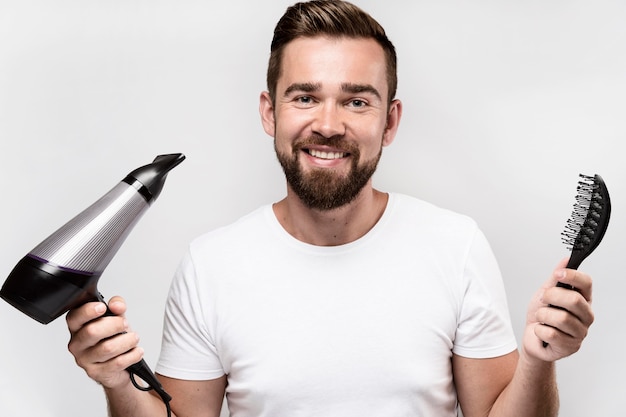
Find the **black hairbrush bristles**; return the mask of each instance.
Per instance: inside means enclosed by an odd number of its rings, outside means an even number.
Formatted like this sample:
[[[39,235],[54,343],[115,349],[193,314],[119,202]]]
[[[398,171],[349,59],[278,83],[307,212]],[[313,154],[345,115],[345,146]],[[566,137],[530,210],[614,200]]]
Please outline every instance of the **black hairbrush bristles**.
[[[578,184],[576,199],[571,217],[568,221],[562,234],[562,240],[572,252],[567,268],[577,269],[584,259],[592,253],[603,238],[609,222],[611,207],[610,198],[603,179],[598,175],[592,177],[580,174],[581,180]]]

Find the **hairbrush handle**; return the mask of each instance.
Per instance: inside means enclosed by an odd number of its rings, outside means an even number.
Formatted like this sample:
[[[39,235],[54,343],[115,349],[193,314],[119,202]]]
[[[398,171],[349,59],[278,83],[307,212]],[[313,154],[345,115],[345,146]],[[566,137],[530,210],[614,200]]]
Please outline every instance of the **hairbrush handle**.
[[[563,283],[561,282],[557,282],[556,286],[558,287],[565,288],[571,290],[575,290],[575,287],[571,286],[573,285]],[[558,307],[551,305],[550,306],[550,307],[554,307],[558,308]]]

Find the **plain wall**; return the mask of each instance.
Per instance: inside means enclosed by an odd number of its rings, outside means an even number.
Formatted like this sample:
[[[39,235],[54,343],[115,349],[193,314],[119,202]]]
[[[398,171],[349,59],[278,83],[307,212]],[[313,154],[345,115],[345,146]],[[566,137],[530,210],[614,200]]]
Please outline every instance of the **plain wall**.
[[[161,153],[184,152],[188,158],[170,174],[162,194],[131,234],[101,279],[99,289],[107,298],[118,293],[128,299],[130,324],[141,336],[147,362],[154,366],[159,352],[163,307],[171,276],[189,241],[199,234],[228,223],[260,205],[281,199],[286,187],[273,153],[272,140],[263,133],[258,114],[258,95],[265,87],[265,71],[274,24],[291,1],[261,1],[0,0],[0,191],[0,276],[7,276],[17,261],[39,242],[110,189],[129,172]],[[399,97],[404,103],[404,116],[396,141],[386,150],[374,183],[380,189],[410,194],[474,217],[487,235],[501,265],[516,333],[520,341],[528,301],[567,252],[559,236],[570,213],[579,173],[603,175],[612,193],[613,219],[603,244],[580,268],[594,276],[596,321],[580,353],[557,364],[563,417],[623,416],[626,390],[623,353],[626,283],[619,263],[623,255],[625,167],[623,153],[626,130],[626,3],[618,0],[494,1],[356,0],[385,26],[399,53]],[[101,389],[78,368],[66,348],[69,337],[63,318],[43,326],[0,301],[0,416],[105,416],[106,405]]]

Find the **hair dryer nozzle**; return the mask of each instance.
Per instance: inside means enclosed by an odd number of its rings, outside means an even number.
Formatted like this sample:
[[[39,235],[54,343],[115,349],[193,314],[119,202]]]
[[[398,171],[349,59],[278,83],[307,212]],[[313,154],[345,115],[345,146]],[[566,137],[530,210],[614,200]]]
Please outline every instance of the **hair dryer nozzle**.
[[[129,174],[123,181],[129,184],[135,186],[146,199],[150,203],[158,197],[163,187],[167,174],[184,160],[185,156],[180,152],[175,154],[166,154],[157,156],[152,163],[136,169]]]

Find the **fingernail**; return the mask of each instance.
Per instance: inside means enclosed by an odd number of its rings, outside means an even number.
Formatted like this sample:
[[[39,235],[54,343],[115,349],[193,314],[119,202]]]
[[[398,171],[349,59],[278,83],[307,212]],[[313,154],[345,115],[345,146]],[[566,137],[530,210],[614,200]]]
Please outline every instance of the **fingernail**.
[[[560,269],[556,271],[555,272],[555,277],[559,279],[562,279],[566,277],[566,273],[565,269]]]
[[[106,310],[106,306],[102,303],[100,303],[95,306],[95,311],[97,314],[101,314],[105,312]]]

